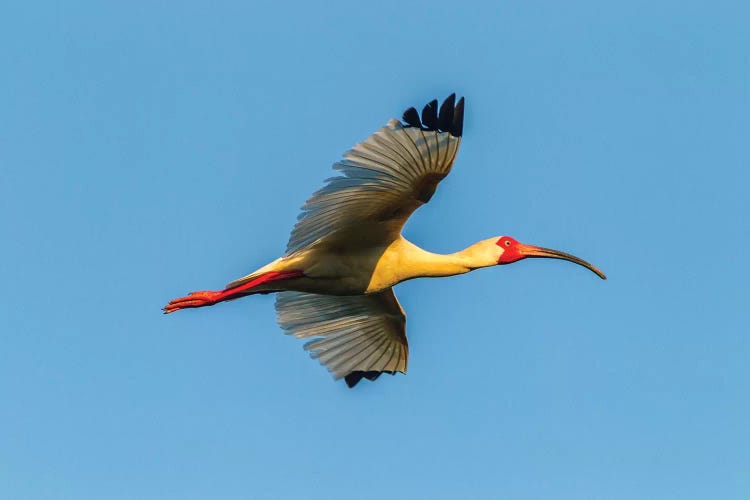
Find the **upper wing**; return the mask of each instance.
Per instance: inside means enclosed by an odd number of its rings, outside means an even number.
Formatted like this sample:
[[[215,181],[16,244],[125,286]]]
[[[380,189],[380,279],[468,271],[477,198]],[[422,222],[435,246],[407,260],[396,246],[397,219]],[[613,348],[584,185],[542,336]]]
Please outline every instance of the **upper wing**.
[[[294,292],[281,292],[277,294],[276,305],[278,323],[287,333],[299,338],[317,338],[305,344],[305,349],[311,351],[311,356],[318,359],[338,379],[344,377],[351,388],[363,377],[373,380],[383,373],[407,372],[408,346],[405,331],[405,314],[391,288],[377,294],[354,296],[333,296]]]
[[[408,217],[420,206],[428,202],[440,181],[449,173],[459,147],[463,125],[464,98],[455,103],[455,93],[444,101],[438,112],[436,99],[427,104],[423,110],[421,123],[416,109],[410,107],[403,115],[404,124],[394,120],[345,154],[344,159],[334,164],[333,168],[343,174],[328,180],[325,186],[313,194],[304,206],[290,237],[286,253],[293,253],[323,238],[350,243],[361,235],[379,239],[386,243],[397,238]]]

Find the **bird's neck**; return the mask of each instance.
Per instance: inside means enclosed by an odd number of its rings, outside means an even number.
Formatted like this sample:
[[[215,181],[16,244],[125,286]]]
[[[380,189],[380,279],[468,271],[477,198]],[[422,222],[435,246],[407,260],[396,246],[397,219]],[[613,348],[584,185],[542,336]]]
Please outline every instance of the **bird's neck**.
[[[481,241],[461,251],[450,254],[439,254],[426,251],[420,248],[401,237],[389,245],[383,253],[379,255],[375,268],[369,273],[369,282],[366,289],[367,293],[371,293],[381,291],[403,281],[421,277],[444,277],[463,274],[476,269],[496,265],[502,250],[495,244],[497,238]]]
[[[407,279],[419,277],[442,277],[463,274],[475,269],[497,265],[501,250],[495,245],[496,237],[478,242],[460,251],[450,254],[439,254],[426,251],[403,239],[407,258],[406,266],[410,275]]]

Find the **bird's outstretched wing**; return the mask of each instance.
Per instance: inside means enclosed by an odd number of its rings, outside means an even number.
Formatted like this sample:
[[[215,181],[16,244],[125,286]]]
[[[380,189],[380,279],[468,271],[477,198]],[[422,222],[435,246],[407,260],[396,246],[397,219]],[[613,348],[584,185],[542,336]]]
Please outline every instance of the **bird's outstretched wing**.
[[[393,120],[363,142],[344,154],[344,158],[332,166],[342,174],[327,180],[325,186],[313,194],[304,206],[290,237],[287,255],[317,242],[326,241],[335,244],[342,242],[348,245],[370,245],[374,242],[389,243],[397,238],[409,216],[420,206],[428,202],[440,182],[450,171],[460,144],[463,125],[464,99],[455,100],[455,93],[444,101],[439,110],[437,101],[433,100],[424,107],[421,120],[415,108],[410,108],[403,113],[403,123]]]
[[[299,338],[314,338],[304,346],[316,358],[338,379],[344,377],[349,387],[353,387],[362,377],[373,380],[383,373],[407,372],[408,346],[405,331],[406,316],[391,288],[377,294],[354,296],[333,296],[294,292],[281,292],[277,294],[276,305],[278,323],[287,333]]]

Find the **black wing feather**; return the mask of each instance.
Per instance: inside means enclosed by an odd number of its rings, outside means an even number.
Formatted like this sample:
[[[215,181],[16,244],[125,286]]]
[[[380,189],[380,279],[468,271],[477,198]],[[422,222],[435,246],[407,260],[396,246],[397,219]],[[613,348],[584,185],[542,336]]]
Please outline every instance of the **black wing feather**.
[[[355,371],[350,373],[344,377],[346,383],[349,388],[352,388],[364,378],[370,381],[374,381],[378,379],[378,377],[384,373],[392,375],[396,373],[392,371],[385,371],[381,372],[377,371]]]
[[[454,113],[455,101],[455,93],[449,96],[443,103],[440,109],[439,116],[439,128],[441,131],[450,132],[452,127]]]
[[[456,137],[461,137],[463,130],[464,106],[464,99],[462,96],[456,104],[456,96],[454,92],[446,99],[440,107],[439,112],[437,107],[438,101],[434,100],[428,103],[423,109],[421,119],[417,110],[413,107],[409,108],[403,114],[403,126],[408,127],[413,127],[428,131],[436,131],[447,132]]]
[[[457,137],[461,137],[463,129],[464,109],[464,99],[465,98],[461,97],[455,107],[453,118],[452,128],[448,131],[454,136]]]
[[[405,123],[412,127],[416,127],[421,128],[422,126],[418,113],[414,107],[407,109],[403,114],[403,119]]]
[[[434,131],[438,129],[438,123],[437,110],[438,102],[437,100],[433,100],[425,106],[422,112],[422,122],[426,130]]]

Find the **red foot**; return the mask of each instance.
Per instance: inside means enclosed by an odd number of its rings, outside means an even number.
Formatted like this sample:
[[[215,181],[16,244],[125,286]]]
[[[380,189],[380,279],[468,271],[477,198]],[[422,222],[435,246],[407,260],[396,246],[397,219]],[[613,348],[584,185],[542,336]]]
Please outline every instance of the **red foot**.
[[[222,298],[223,292],[211,291],[197,291],[189,294],[188,296],[175,299],[169,302],[163,309],[165,314],[168,314],[184,308],[191,308],[207,306],[215,304]]]

